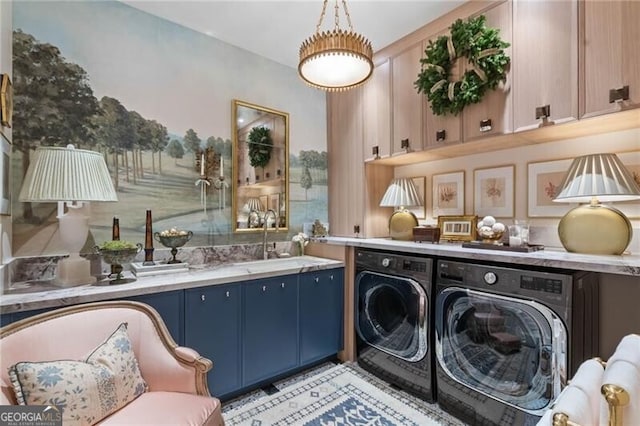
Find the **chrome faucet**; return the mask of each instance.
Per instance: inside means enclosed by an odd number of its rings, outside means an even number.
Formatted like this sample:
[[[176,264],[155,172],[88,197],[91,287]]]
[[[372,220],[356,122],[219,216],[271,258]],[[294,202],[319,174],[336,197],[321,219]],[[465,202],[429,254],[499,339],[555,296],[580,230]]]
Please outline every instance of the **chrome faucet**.
[[[265,213],[263,217],[263,227],[264,231],[263,238],[263,258],[264,260],[268,259],[268,253],[273,250],[269,250],[267,247],[267,241],[268,223],[268,219],[271,214],[274,220],[275,226],[275,231],[277,232],[279,228],[278,225],[278,216],[276,212],[272,209],[268,209]]]

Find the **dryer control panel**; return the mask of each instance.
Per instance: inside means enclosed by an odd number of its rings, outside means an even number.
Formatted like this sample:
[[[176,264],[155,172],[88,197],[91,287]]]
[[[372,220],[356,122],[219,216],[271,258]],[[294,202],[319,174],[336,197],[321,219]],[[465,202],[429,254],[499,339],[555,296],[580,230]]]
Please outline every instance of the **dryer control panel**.
[[[531,275],[522,275],[520,279],[520,288],[530,290],[540,291],[550,293],[558,294],[562,294],[563,283],[562,280],[550,278],[530,276]]]

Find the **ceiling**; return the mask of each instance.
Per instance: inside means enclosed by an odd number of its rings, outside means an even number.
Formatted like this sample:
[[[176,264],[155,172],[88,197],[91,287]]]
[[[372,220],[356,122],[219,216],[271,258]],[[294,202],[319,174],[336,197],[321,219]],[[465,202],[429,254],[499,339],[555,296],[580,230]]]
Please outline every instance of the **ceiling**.
[[[322,10],[322,0],[230,0],[223,1],[217,0],[121,0],[125,3],[138,9],[184,26],[288,66],[297,68],[299,49],[301,42],[314,33]],[[462,4],[463,0],[421,0],[415,1],[393,0],[389,1],[375,0],[349,0],[347,4],[354,31],[363,35],[371,41],[374,52],[390,44],[396,40]],[[335,17],[335,0],[329,0],[321,30],[333,29]],[[340,28],[347,29],[348,25],[340,2]]]

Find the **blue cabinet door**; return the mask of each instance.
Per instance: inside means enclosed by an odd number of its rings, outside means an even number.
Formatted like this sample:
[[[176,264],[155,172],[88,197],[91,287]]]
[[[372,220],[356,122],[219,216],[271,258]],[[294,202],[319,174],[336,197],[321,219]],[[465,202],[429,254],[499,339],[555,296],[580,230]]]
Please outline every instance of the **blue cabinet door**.
[[[292,275],[247,282],[243,285],[244,295],[243,324],[243,385],[249,385],[262,381],[296,367],[298,363],[298,296],[297,275]]]
[[[340,268],[306,273],[300,275],[299,287],[300,297],[300,364],[304,365],[336,354],[343,348],[343,330],[344,270]]]
[[[185,290],[185,346],[195,349],[203,356],[212,360],[214,365],[208,374],[208,385],[211,394],[217,397],[221,397],[234,391],[241,387],[240,369],[240,340],[241,284],[228,284]]]
[[[173,291],[158,293],[130,297],[125,299],[139,302],[146,303],[158,311],[171,335],[178,345],[184,345],[183,327],[184,321],[184,293],[181,289],[177,291]]]

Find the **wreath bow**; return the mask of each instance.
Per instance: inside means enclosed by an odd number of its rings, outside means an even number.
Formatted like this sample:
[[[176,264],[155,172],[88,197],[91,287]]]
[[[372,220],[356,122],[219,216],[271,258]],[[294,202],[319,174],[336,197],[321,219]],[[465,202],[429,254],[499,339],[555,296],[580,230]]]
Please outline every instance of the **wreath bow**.
[[[418,90],[426,95],[431,102],[431,107],[435,114],[442,115],[449,113],[456,115],[468,104],[480,102],[486,90],[495,88],[499,82],[506,80],[506,68],[509,64],[509,59],[504,53],[504,49],[510,45],[498,38],[499,30],[485,27],[485,17],[481,15],[476,18],[472,18],[465,22],[458,20],[450,27],[451,35],[439,37],[435,42],[431,41],[425,52],[425,58],[421,59],[423,67],[415,84]],[[460,79],[452,80],[451,70],[456,60],[462,56],[466,57],[465,69]]]

